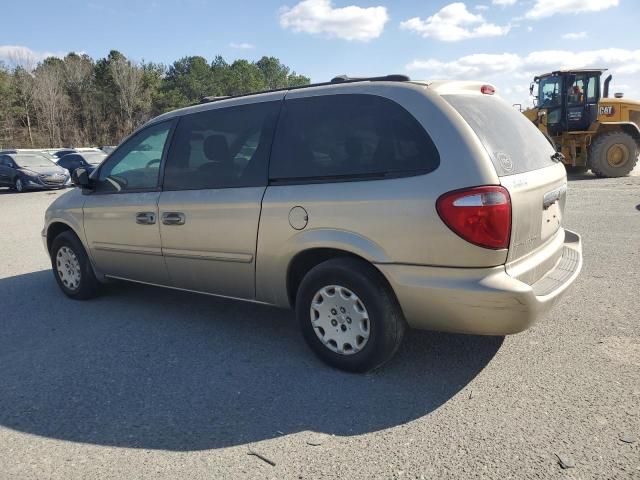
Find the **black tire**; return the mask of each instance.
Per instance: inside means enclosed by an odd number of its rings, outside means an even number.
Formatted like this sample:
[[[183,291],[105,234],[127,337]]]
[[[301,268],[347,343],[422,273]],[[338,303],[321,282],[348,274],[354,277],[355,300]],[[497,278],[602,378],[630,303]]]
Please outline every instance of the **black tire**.
[[[589,167],[585,166],[577,166],[565,165],[567,173],[567,174],[572,175],[580,175],[585,174],[589,171]]]
[[[51,263],[54,276],[59,286],[65,295],[76,300],[86,300],[95,297],[98,291],[100,285],[96,277],[86,252],[81,242],[73,232],[67,231],[60,234],[53,240],[50,251]],[[79,265],[80,277],[79,284],[73,288],[65,284],[58,269],[58,252],[64,247],[71,250],[76,257]]]
[[[395,296],[382,274],[371,265],[361,260],[349,258],[336,258],[319,264],[307,273],[299,286],[296,297],[296,315],[303,335],[307,343],[317,356],[332,367],[352,372],[366,372],[379,367],[392,358],[401,344],[406,328],[406,321]],[[320,340],[312,324],[311,317],[311,305],[314,297],[323,287],[338,285],[350,290],[360,299],[368,314],[368,323],[369,337],[361,350],[350,354],[344,354],[333,351]]]
[[[18,193],[23,193],[24,191],[24,186],[21,179],[20,178],[16,178],[13,185],[13,190],[17,192]]]
[[[627,176],[634,169],[638,158],[638,145],[635,139],[631,135],[620,131],[605,133],[599,136],[593,141],[589,150],[589,165],[593,173],[599,177],[611,178]],[[608,161],[608,155],[611,149],[617,145],[622,146],[621,152],[626,150],[626,159],[618,165],[613,164]]]

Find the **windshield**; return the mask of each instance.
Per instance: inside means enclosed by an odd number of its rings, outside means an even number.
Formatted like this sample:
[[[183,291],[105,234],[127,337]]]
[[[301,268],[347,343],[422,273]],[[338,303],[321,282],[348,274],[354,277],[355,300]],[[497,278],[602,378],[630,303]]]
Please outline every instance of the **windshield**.
[[[86,162],[92,165],[97,165],[101,163],[106,157],[108,155],[101,153],[96,152],[94,153],[83,153],[83,155],[82,155]]]
[[[26,168],[35,167],[50,167],[56,164],[41,155],[15,155],[14,158],[15,163],[20,167]]]
[[[538,96],[538,107],[544,107],[542,108],[560,106],[561,102],[560,88],[561,88],[559,76],[550,76],[539,79]]]

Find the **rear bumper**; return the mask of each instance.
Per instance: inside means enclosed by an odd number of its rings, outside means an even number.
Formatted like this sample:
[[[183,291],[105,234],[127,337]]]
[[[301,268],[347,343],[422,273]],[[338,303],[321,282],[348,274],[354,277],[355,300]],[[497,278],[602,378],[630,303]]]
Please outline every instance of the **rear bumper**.
[[[515,333],[525,330],[538,318],[548,311],[577,277],[582,267],[582,248],[580,235],[566,230],[562,255],[552,269],[535,283],[529,285],[507,274],[504,266],[478,269],[430,267],[405,265],[381,264],[377,265],[393,288],[409,325],[414,328],[452,332],[489,335],[503,335]]]

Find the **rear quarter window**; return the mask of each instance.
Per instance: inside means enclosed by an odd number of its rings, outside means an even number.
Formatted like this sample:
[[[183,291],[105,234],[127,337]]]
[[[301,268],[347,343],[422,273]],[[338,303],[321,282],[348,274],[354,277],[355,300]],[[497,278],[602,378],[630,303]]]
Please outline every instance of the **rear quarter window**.
[[[270,164],[270,179],[285,181],[341,181],[417,175],[430,172],[437,168],[440,161],[438,152],[430,137],[421,125],[409,112],[393,101],[379,96],[362,94],[338,94],[317,96],[286,100],[281,115]]]
[[[474,131],[487,151],[498,175],[503,176],[518,174],[551,166],[555,163],[550,157],[556,152],[545,136],[521,113],[498,98],[486,95],[444,95],[443,97],[451,106],[455,108]]]

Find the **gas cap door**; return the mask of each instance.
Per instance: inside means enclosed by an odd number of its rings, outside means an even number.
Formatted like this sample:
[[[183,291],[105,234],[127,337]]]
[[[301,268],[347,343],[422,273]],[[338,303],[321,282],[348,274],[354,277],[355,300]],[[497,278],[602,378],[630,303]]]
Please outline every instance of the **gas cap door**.
[[[292,228],[296,230],[302,230],[307,226],[308,222],[308,213],[303,207],[299,206],[295,206],[290,210],[289,215],[289,222]]]

